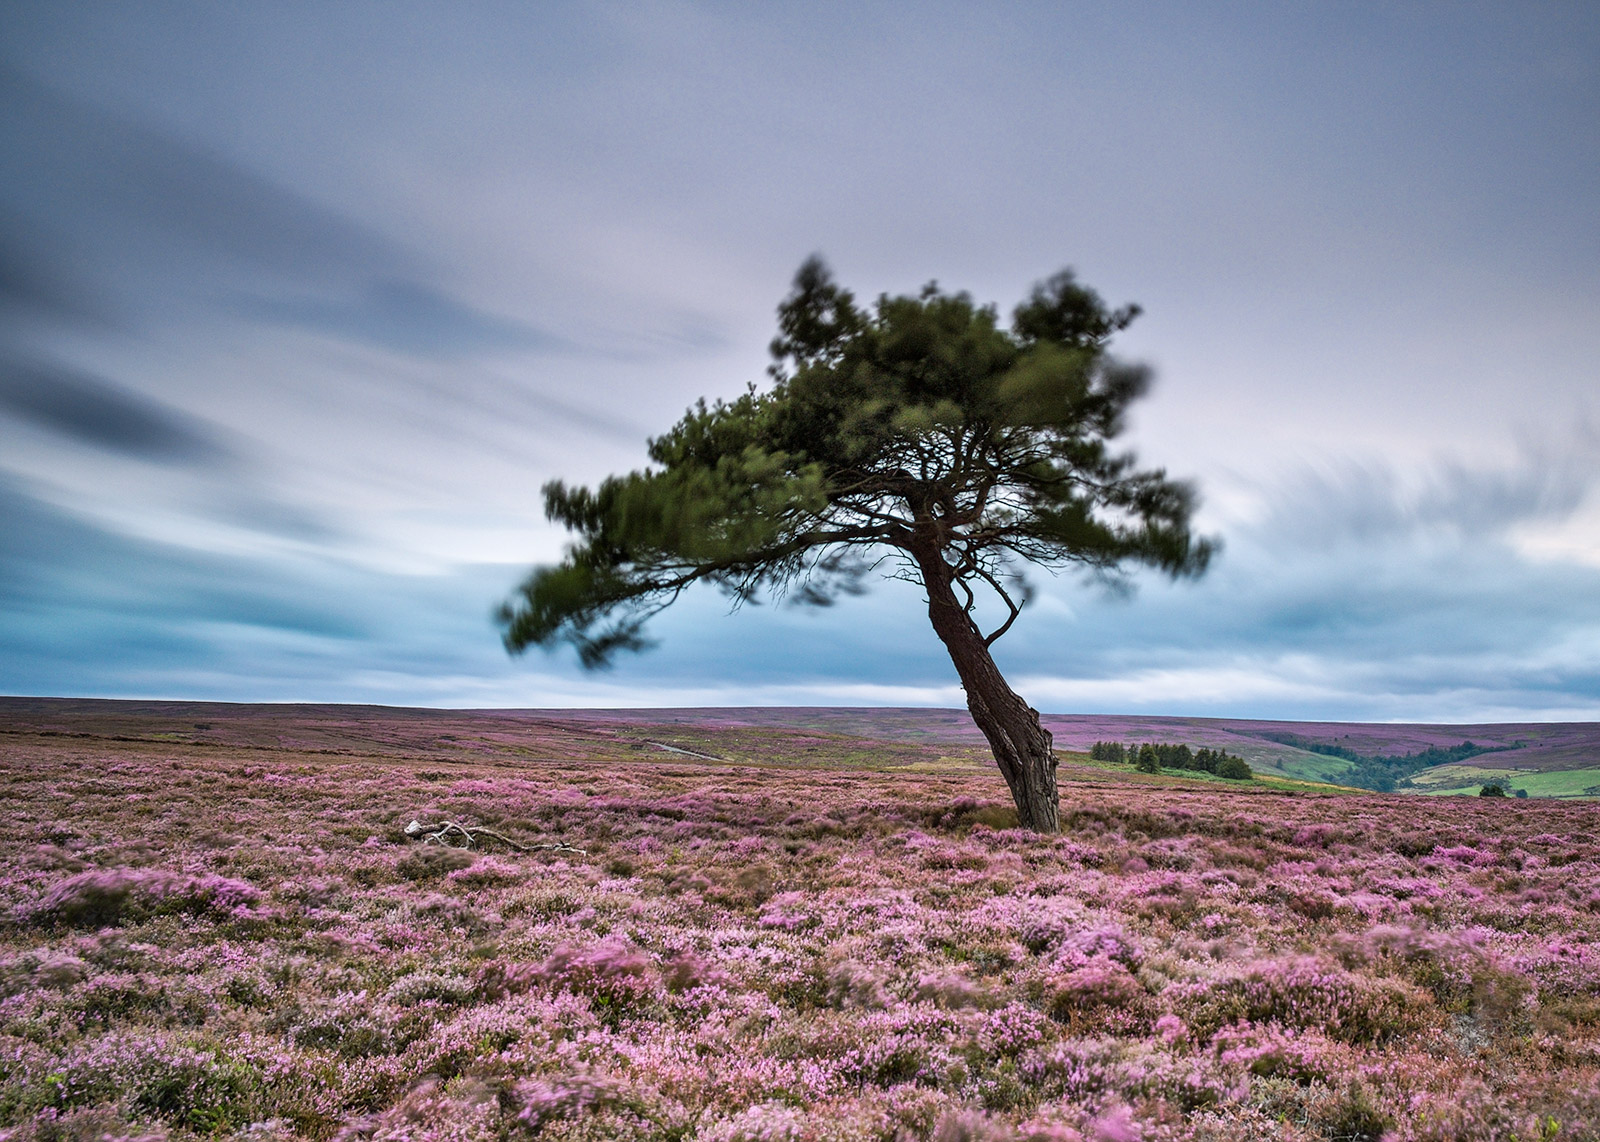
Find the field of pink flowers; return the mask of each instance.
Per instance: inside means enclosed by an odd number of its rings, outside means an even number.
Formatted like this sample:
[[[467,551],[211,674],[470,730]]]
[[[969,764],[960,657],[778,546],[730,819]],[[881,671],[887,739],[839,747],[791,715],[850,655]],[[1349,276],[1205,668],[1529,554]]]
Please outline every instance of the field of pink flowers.
[[[364,751],[354,729],[333,749],[68,733],[12,723],[0,738],[7,858],[0,884],[0,1141],[188,1137],[394,1139],[1041,1142],[1182,1139],[1578,1140],[1600,1138],[1600,806],[1591,803],[1316,795],[1159,784],[1064,768],[1062,837],[1018,832],[994,771],[830,765],[817,751],[806,765],[727,765],[680,756],[620,756],[609,746],[534,757],[513,741],[430,757],[374,730]],[[529,852],[490,839],[475,853],[418,844],[403,831],[411,819],[492,827]]]

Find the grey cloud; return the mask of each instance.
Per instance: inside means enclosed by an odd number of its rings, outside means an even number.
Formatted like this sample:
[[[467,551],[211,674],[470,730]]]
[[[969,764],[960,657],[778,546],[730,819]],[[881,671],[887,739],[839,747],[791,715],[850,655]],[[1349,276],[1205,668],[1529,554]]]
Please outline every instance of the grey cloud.
[[[12,317],[43,318],[70,324],[105,324],[107,319],[103,307],[89,292],[58,271],[47,267],[43,258],[19,237],[19,228],[13,220],[0,217],[0,313]]]
[[[228,459],[230,452],[203,423],[163,404],[109,382],[57,366],[11,361],[0,362],[0,409],[86,445],[148,461],[167,464],[216,465]]]
[[[1046,611],[1021,624],[998,648],[1002,663],[1019,674],[1112,680],[1147,671],[1240,672],[1270,679],[1288,674],[1321,681],[1326,698],[1200,697],[1185,710],[1259,716],[1264,706],[1297,717],[1435,718],[1473,709],[1536,710],[1592,708],[1600,698],[1600,659],[1592,633],[1600,631],[1600,569],[1577,563],[1528,559],[1510,539],[1518,523],[1566,518],[1596,479],[1589,434],[1581,433],[1564,449],[1548,443],[1501,467],[1437,466],[1427,478],[1407,484],[1382,463],[1305,471],[1277,483],[1266,519],[1230,530],[1228,553],[1202,581],[1174,584],[1149,576],[1128,600],[1071,590],[1064,580],[1042,585],[1071,606],[1071,617]],[[1164,712],[1180,712],[1170,692],[1157,697]]]
[[[31,612],[47,642],[51,626],[77,629],[87,615],[100,615],[107,626],[135,623],[165,641],[160,629],[171,624],[224,623],[330,637],[357,638],[369,632],[304,578],[251,560],[221,556],[120,534],[39,499],[21,482],[0,474],[0,609],[25,626]]]
[[[0,474],[0,694],[202,695],[239,700],[394,700],[381,689],[363,689],[362,671],[393,672],[425,684],[440,673],[494,679],[514,674],[485,615],[485,604],[506,574],[504,568],[469,568],[454,577],[392,575],[318,561],[229,557],[123,535],[40,499],[25,482]]]
[[[231,487],[214,500],[206,514],[213,519],[254,532],[302,543],[326,544],[348,538],[349,534],[319,514],[303,507],[270,498],[251,489]]]
[[[1269,491],[1267,515],[1246,530],[1265,547],[1326,549],[1344,544],[1446,533],[1484,540],[1497,539],[1520,523],[1561,520],[1575,511],[1598,479],[1592,434],[1582,432],[1566,449],[1526,448],[1514,462],[1502,467],[1469,467],[1456,461],[1437,465],[1425,480],[1408,485],[1390,464],[1349,460],[1332,467],[1302,469],[1278,481]]]
[[[437,269],[403,244],[200,146],[139,122],[59,94],[45,85],[0,65],[0,152],[16,175],[0,185],[0,304],[61,321],[95,321],[104,297],[146,321],[167,321],[193,307],[219,307],[268,324],[291,325],[421,358],[452,359],[494,351],[573,352],[570,342],[534,324],[474,308],[430,281]]]
[[[214,153],[127,118],[69,98],[14,71],[0,67],[0,147],[8,156],[8,183],[0,192],[14,216],[73,245],[92,240],[94,252],[107,264],[135,254],[147,270],[170,270],[172,258],[186,256],[247,263],[255,270],[338,280],[375,273],[393,275],[413,265],[416,259],[391,240]]]
[[[509,350],[557,351],[571,348],[567,342],[530,325],[479,311],[427,285],[405,279],[375,282],[354,299],[255,300],[240,304],[242,312],[371,344],[402,353],[436,357],[450,357],[482,351]]]

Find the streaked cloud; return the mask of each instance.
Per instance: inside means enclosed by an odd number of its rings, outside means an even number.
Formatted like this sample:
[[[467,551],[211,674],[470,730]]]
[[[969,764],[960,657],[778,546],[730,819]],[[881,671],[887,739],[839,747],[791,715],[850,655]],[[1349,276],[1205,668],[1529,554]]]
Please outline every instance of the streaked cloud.
[[[32,422],[77,443],[159,463],[217,467],[230,457],[219,437],[193,416],[104,380],[59,367],[0,359],[0,411]]]
[[[568,342],[523,323],[478,311],[428,286],[409,281],[382,281],[371,284],[360,296],[349,299],[264,299],[240,306],[242,312],[364,342],[397,352],[432,357],[454,357],[514,350],[545,352],[572,348]]]
[[[34,5],[8,15],[0,82],[0,690],[490,704],[959,703],[952,673],[913,589],[888,583],[823,613],[690,596],[659,622],[660,649],[594,678],[560,655],[505,660],[487,614],[531,562],[557,554],[564,538],[541,523],[538,486],[555,476],[588,482],[644,463],[644,443],[698,397],[732,396],[762,376],[773,308],[800,257],[820,247],[862,297],[914,289],[931,276],[1007,307],[1038,279],[1069,263],[1110,299],[1146,305],[1122,348],[1155,364],[1161,381],[1134,424],[1142,456],[1199,481],[1227,550],[1201,583],[1145,581],[1126,599],[1070,576],[1039,576],[1040,597],[999,648],[1003,664],[1034,703],[1055,708],[1326,717],[1600,716],[1600,572],[1599,323],[1600,17],[1569,5],[1518,10],[1151,8],[1111,15],[1027,3],[996,14],[931,3],[910,24],[894,11],[666,4],[634,10],[403,5],[381,21],[314,6],[211,7],[159,0],[143,6]]]

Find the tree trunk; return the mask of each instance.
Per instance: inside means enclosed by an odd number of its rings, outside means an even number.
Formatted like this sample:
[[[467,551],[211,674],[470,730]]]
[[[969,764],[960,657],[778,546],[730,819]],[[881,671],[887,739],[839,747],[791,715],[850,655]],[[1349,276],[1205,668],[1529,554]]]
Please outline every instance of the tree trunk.
[[[953,592],[951,570],[935,544],[914,553],[925,585],[932,626],[951,656],[965,691],[971,716],[986,738],[1012,794],[1022,826],[1044,834],[1059,832],[1059,808],[1052,734],[1041,726],[1038,713],[1011,689],[996,666],[983,637]]]

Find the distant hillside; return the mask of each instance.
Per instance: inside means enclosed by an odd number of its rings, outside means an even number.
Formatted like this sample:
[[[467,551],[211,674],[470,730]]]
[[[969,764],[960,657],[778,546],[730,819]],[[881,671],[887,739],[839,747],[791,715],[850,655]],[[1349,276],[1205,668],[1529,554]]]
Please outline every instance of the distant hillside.
[[[964,710],[917,708],[787,707],[631,709],[443,710],[321,704],[244,704],[0,697],[0,733],[33,732],[254,749],[300,748],[335,753],[419,754],[463,757],[505,747],[538,757],[649,750],[713,757],[732,742],[739,757],[777,762],[816,755],[872,757],[890,764],[920,765],[983,754],[983,739]],[[1529,723],[1452,725],[1307,722],[1141,716],[1048,714],[1042,717],[1061,751],[1086,752],[1097,741],[1181,743],[1240,755],[1259,773],[1369,787],[1374,774],[1397,774],[1401,791],[1417,792],[1472,791],[1492,779],[1533,796],[1600,797],[1600,723]]]
[[[1416,771],[1398,785],[1402,791],[1440,792],[1472,788],[1495,778],[1535,796],[1592,796],[1600,794],[1600,723],[1410,724],[1307,722],[1124,715],[1043,714],[1059,750],[1085,752],[1097,741],[1185,743],[1241,755],[1257,770],[1292,777],[1366,786],[1363,761],[1421,755]],[[780,707],[738,708],[543,711],[548,716],[578,720],[611,720],[708,726],[790,728],[908,742],[982,744],[982,736],[963,710],[918,708]],[[1468,742],[1474,750],[1459,751]]]

